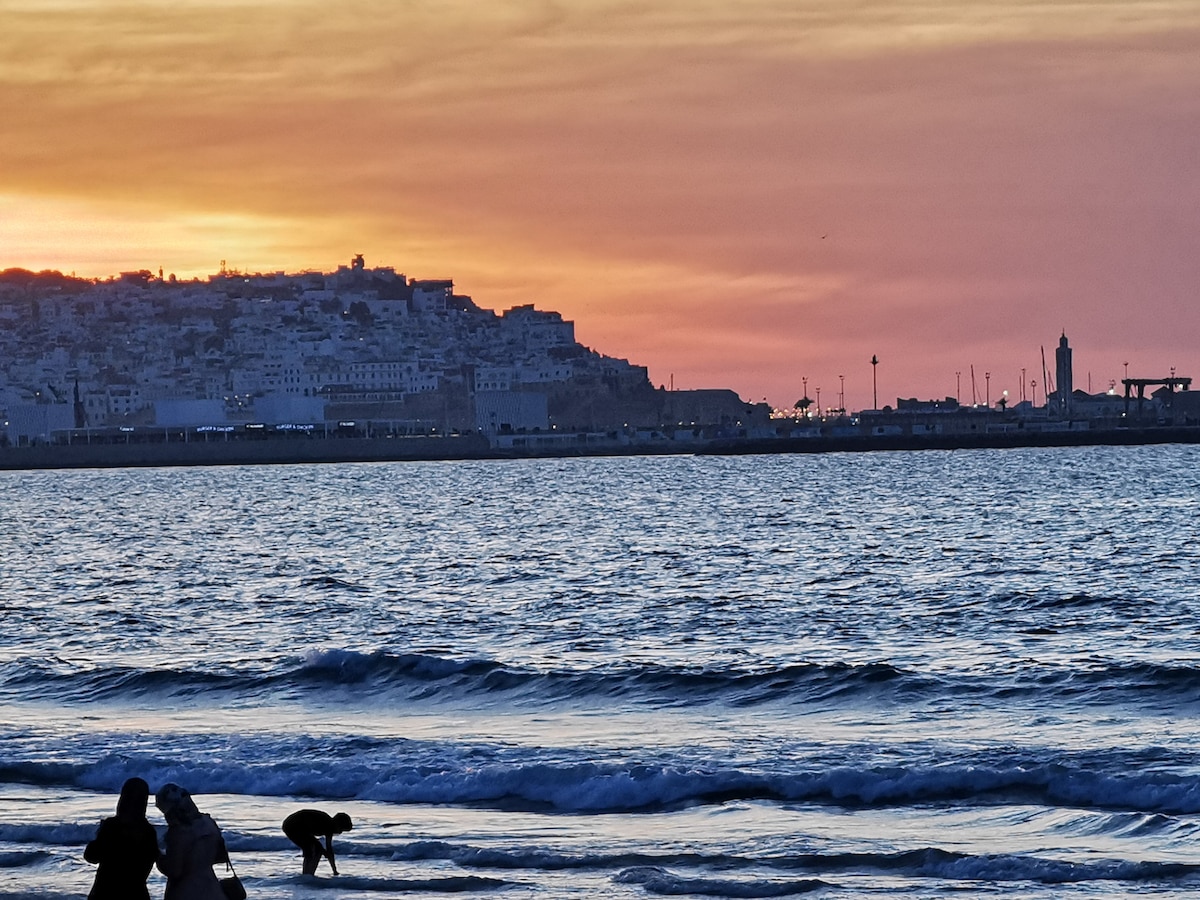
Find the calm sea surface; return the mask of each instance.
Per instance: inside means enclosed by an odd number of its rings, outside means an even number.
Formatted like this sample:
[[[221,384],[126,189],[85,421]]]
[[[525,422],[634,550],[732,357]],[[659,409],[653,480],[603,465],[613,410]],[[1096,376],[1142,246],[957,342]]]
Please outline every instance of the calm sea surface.
[[[127,777],[184,784],[219,822],[252,898],[502,897],[521,898],[783,897],[1107,898],[1200,893],[1200,542],[1200,447],[1167,446],[718,458],[653,458],[0,473],[0,897],[82,897],[95,871],[80,855]],[[351,814],[356,828],[335,840],[341,876],[305,877],[279,822],[304,805]]]

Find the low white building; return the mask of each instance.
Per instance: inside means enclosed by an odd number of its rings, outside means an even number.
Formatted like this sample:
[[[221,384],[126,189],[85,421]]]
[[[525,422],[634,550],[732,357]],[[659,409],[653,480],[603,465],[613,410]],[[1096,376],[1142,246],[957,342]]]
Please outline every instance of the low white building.
[[[256,420],[268,424],[309,423],[320,423],[325,421],[326,403],[322,398],[275,394],[254,398],[253,410]]]
[[[541,393],[506,391],[486,391],[475,394],[475,419],[477,429],[488,434],[520,431],[549,430],[549,421],[547,396]]]
[[[512,367],[482,366],[477,366],[474,373],[474,388],[475,392],[500,391],[509,391],[515,379]]]
[[[53,431],[73,428],[75,423],[73,405],[65,403],[53,404],[16,404],[9,406],[3,423],[10,442],[19,445],[49,440]]]
[[[221,424],[227,422],[226,403],[219,399],[160,399],[153,403],[155,425],[167,427],[186,427]]]

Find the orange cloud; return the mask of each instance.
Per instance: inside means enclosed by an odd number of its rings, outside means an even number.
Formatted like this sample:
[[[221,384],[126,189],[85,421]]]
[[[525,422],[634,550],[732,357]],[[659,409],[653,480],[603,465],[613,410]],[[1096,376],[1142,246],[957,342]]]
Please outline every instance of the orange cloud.
[[[1191,237],[1200,179],[1194,152],[1200,79],[1200,10],[1193,4],[894,2],[615,2],[477,4],[348,2],[336,8],[313,2],[0,2],[0,266],[45,264],[94,275],[145,267],[205,275],[223,260],[246,270],[329,268],[357,252],[416,276],[450,276],[486,307],[531,301],[576,319],[579,337],[599,350],[650,365],[653,380],[687,387],[730,385],[747,397],[794,402],[802,374],[831,386],[845,373],[850,405],[869,405],[869,356],[878,353],[881,397],[952,393],[956,371],[991,370],[1019,389],[1020,369],[1038,367],[1038,349],[1067,328],[1081,363],[1116,376],[1126,358],[1146,367],[1195,366],[1193,286],[1199,273]]]

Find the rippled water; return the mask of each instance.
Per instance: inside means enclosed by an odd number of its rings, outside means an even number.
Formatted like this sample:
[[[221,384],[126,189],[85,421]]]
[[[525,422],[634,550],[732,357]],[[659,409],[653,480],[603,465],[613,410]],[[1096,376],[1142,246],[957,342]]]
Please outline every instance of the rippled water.
[[[1193,529],[1200,498],[1197,448],[1169,446],[718,458],[653,458],[1,473],[0,592],[0,896],[82,896],[93,874],[80,852],[127,776],[184,783],[221,824],[252,897],[493,895],[537,898],[690,896],[1091,897],[1189,893],[1200,888],[1194,850],[1200,813],[1200,670]],[[298,805],[349,811],[357,827],[338,840],[340,877],[305,878],[278,822]]]

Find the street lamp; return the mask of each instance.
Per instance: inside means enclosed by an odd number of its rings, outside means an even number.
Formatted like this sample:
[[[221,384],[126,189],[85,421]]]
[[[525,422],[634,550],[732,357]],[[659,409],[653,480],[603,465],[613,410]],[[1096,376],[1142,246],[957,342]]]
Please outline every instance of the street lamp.
[[[985,371],[985,391],[987,408],[990,408],[990,371]]]
[[[839,375],[840,382],[839,401],[839,406],[841,414],[845,415],[844,386],[844,375]]]

